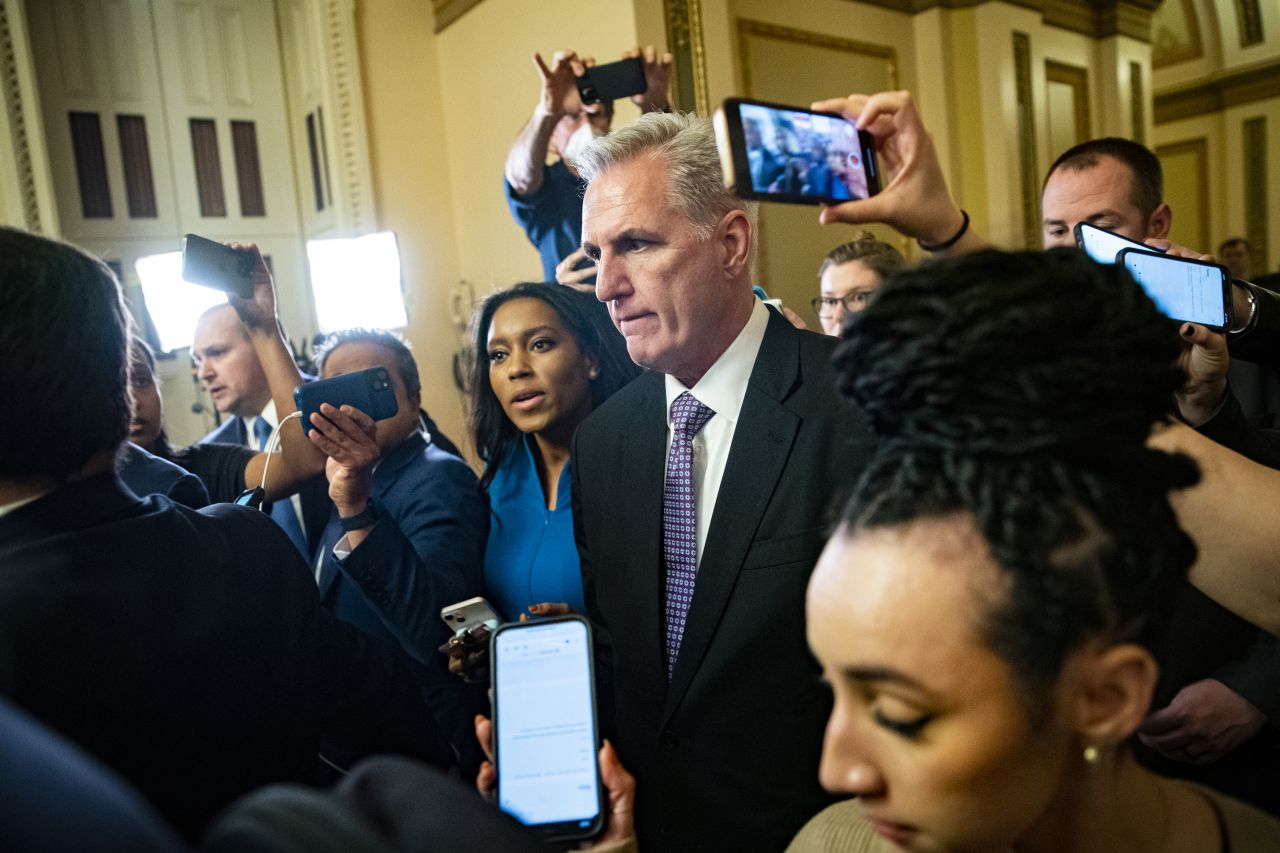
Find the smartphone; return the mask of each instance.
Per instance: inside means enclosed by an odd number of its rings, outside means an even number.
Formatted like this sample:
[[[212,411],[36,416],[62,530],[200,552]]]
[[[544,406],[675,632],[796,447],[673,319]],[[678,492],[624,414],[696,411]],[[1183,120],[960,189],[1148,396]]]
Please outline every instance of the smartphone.
[[[495,631],[502,620],[487,601],[482,597],[474,597],[442,608],[440,616],[454,633],[458,634],[482,624],[488,627],[490,631]]]
[[[311,422],[311,414],[319,411],[321,404],[328,403],[336,408],[348,404],[376,421],[392,417],[398,413],[398,404],[388,371],[380,366],[360,371],[306,383],[295,388],[294,397],[298,409],[302,414],[302,424],[305,435],[314,428]]]
[[[605,64],[589,67],[582,76],[576,78],[576,83],[582,102],[586,104],[612,101],[644,93],[647,87],[642,58],[635,57]]]
[[[235,294],[246,299],[252,299],[254,292],[254,271],[256,259],[251,251],[236,250],[217,242],[192,234],[185,234],[182,241],[182,278],[186,281]]]
[[[1076,224],[1073,230],[1077,245],[1087,253],[1092,260],[1101,263],[1116,263],[1119,252],[1125,249],[1134,249],[1149,252],[1163,252],[1155,248],[1105,229],[1081,222]]]
[[[1221,333],[1231,326],[1231,277],[1228,270],[1219,264],[1136,249],[1122,249],[1116,261],[1127,269],[1165,315],[1180,322],[1194,322]]]
[[[835,204],[853,199],[865,199],[881,191],[873,137],[840,115],[739,98],[728,98],[715,115],[716,136],[726,185],[740,198],[806,204]]]
[[[490,660],[494,755],[497,772],[497,800],[500,808],[551,841],[589,838],[604,827],[604,791],[598,768],[599,736],[595,708],[591,629],[587,621],[578,615],[501,625],[490,639]]]

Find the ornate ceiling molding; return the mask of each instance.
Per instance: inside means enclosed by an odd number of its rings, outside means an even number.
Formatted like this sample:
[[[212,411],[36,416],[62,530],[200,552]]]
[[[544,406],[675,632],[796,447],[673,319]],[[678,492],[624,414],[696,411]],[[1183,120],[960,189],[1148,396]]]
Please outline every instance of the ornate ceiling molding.
[[[482,0],[432,0],[432,5],[435,21],[434,32],[438,34],[472,8],[479,4]]]
[[[1159,92],[1154,95],[1154,120],[1157,125],[1214,112],[1230,107],[1251,103],[1280,96],[1280,59],[1219,73],[1193,84]]]
[[[1010,4],[1039,12],[1045,24],[1097,38],[1123,35],[1145,42],[1150,42],[1151,13],[1160,5],[1161,0],[1002,0]],[[995,0],[853,0],[859,2],[910,14],[915,14],[936,8],[961,9],[976,7]]]

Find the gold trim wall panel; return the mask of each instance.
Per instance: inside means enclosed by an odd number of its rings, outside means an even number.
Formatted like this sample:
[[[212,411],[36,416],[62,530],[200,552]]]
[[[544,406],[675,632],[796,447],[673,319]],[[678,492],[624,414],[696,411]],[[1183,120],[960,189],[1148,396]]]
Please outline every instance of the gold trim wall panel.
[[[1092,138],[1091,128],[1088,71],[1084,68],[1046,59],[1045,64],[1046,83],[1057,83],[1071,87],[1074,108],[1076,144]]]
[[[1146,100],[1144,92],[1142,64],[1136,62],[1129,62],[1130,78],[1130,103],[1132,127],[1131,138],[1141,144],[1146,144],[1145,129]]]
[[[666,25],[668,49],[673,55],[675,75],[672,88],[673,104],[676,108],[687,111],[691,110],[705,116],[711,111],[703,34],[701,0],[664,0],[664,17]]]
[[[1245,192],[1245,226],[1246,236],[1252,248],[1252,269],[1257,273],[1271,270],[1268,264],[1268,187],[1267,136],[1266,117],[1259,116],[1245,120],[1242,124],[1244,188]]]
[[[737,38],[743,90],[750,96],[753,90],[750,72],[748,38],[752,36],[767,38],[830,49],[870,58],[884,60],[888,67],[888,74],[893,90],[899,87],[898,64],[896,49],[887,46],[833,36],[827,34],[785,27],[740,17],[737,21]]]
[[[1240,47],[1243,48],[1262,43],[1264,39],[1264,32],[1262,18],[1258,0],[1235,0],[1235,7],[1238,26]]]
[[[1199,199],[1198,210],[1201,228],[1194,245],[1210,246],[1209,223],[1209,200],[1208,149],[1206,137],[1199,137],[1159,146],[1155,150],[1157,157],[1163,162],[1173,156],[1190,152],[1196,161],[1197,193]]]
[[[1124,35],[1145,42],[1150,41],[1151,15],[1162,0],[1003,0],[1013,5],[1039,12],[1044,24],[1097,38]],[[961,9],[982,5],[991,0],[852,0],[913,15],[936,8]]]
[[[1017,126],[1021,187],[1023,242],[1027,249],[1035,250],[1041,247],[1039,204],[1039,174],[1036,158],[1035,118],[1032,87],[1030,38],[1026,33],[1015,31],[1012,35],[1016,84]]]

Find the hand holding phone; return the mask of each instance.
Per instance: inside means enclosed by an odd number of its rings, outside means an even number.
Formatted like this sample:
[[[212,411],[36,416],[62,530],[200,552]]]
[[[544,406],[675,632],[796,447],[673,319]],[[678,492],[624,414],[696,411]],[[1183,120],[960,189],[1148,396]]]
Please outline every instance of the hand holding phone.
[[[1125,267],[1166,316],[1177,321],[1195,323],[1217,332],[1223,332],[1231,326],[1231,277],[1225,267],[1211,262],[1162,254],[1147,249],[1125,248],[1119,252],[1115,262]]]
[[[388,371],[384,368],[376,367],[364,370],[307,383],[297,387],[294,392],[295,403],[302,414],[303,433],[309,434],[315,428],[312,418],[313,414],[321,413],[321,405],[326,403],[338,410],[346,404],[363,413],[375,421],[389,418],[398,414],[398,403]]]
[[[223,291],[247,300],[254,297],[256,259],[254,254],[192,234],[185,234],[182,243],[182,276],[184,280]]]
[[[645,93],[647,89],[644,62],[638,55],[602,65],[592,65],[585,68],[581,74],[574,78],[581,99],[584,104],[606,103],[623,98],[627,98]]]
[[[842,115],[737,98],[729,98],[715,115],[715,125],[725,183],[741,198],[804,204],[835,204],[874,196],[880,189],[873,138]]]
[[[495,768],[498,807],[549,840],[585,839],[598,833],[605,823],[604,791],[596,756],[599,745],[590,628],[585,618],[571,616],[501,625],[493,636],[490,652],[493,706],[493,733],[492,752]]]

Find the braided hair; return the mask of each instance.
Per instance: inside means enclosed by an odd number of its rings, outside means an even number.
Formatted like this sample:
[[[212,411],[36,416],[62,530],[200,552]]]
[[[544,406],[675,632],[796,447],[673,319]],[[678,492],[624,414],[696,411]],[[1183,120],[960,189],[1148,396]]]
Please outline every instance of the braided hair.
[[[1176,329],[1120,266],[1098,265],[1073,248],[1031,253],[983,252],[901,273],[890,280],[871,307],[851,321],[836,357],[842,389],[864,408],[881,445],[842,514],[848,531],[901,524],[924,516],[971,515],[1004,576],[1008,595],[985,620],[985,641],[1011,665],[1033,697],[1057,677],[1069,653],[1094,636],[1149,645],[1162,629],[1171,596],[1195,559],[1195,544],[1177,525],[1167,494],[1199,479],[1193,461],[1146,447],[1150,427],[1167,417],[1171,395],[1183,382]]]

